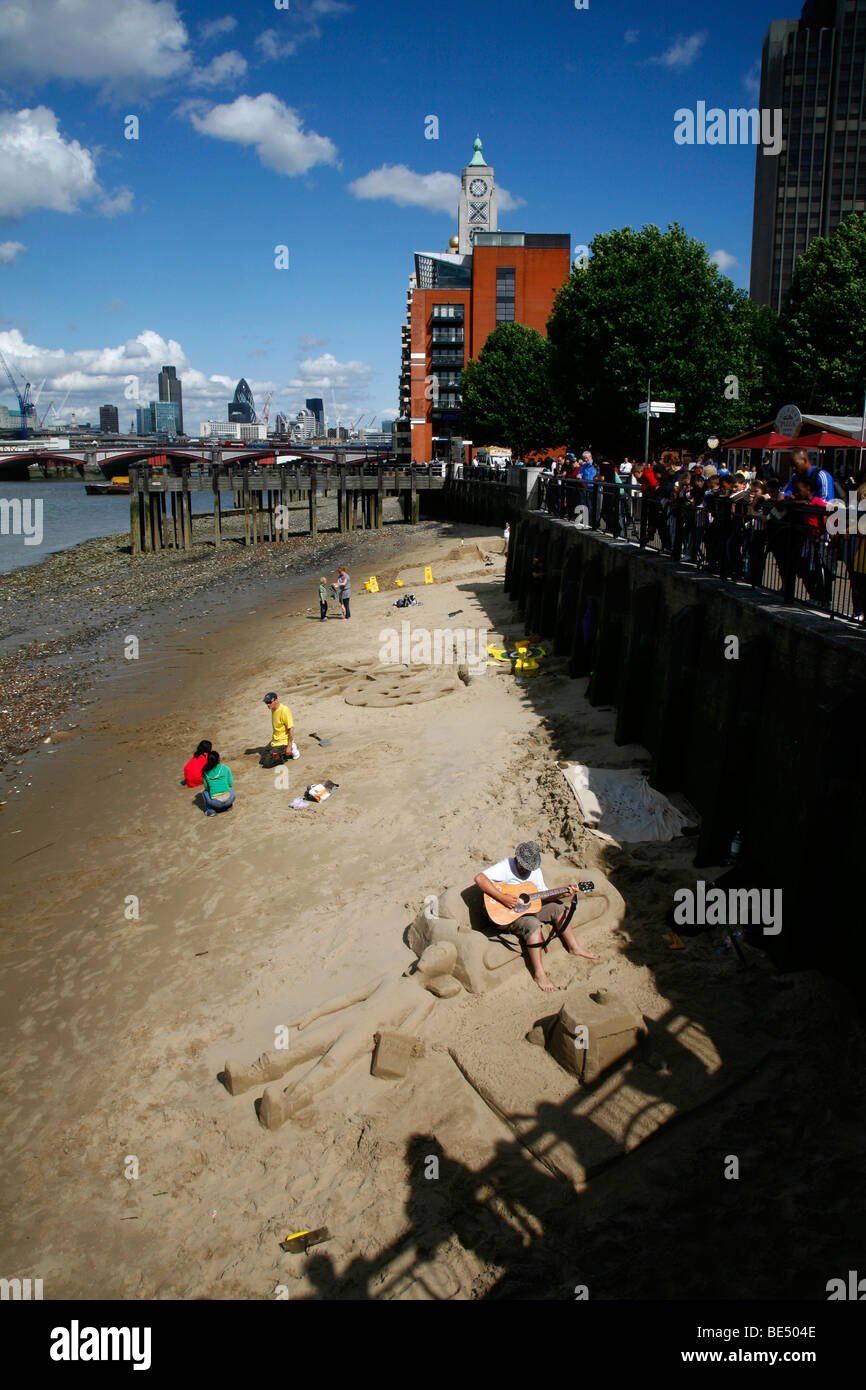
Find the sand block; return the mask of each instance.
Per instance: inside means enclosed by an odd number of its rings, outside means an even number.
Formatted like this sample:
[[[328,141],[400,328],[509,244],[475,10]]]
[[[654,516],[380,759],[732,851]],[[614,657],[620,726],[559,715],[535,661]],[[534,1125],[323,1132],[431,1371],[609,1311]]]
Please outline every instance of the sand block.
[[[584,984],[570,987],[551,1031],[548,1046],[551,1054],[557,1062],[586,1085],[596,1080],[604,1070],[633,1050],[646,1034],[646,1026],[639,1010],[628,1000],[602,989],[588,990]]]
[[[237,1096],[252,1088],[279,1079],[294,1062],[294,1057],[290,1060],[285,1051],[263,1053],[253,1064],[246,1064],[227,1060],[224,1067],[225,1086],[231,1095]]]
[[[259,1110],[259,1121],[270,1130],[277,1130],[288,1120],[309,1111],[312,1105],[312,1092],[308,1087],[300,1086],[288,1090],[278,1085],[270,1085],[264,1091]]]
[[[425,979],[425,988],[437,998],[451,998],[462,993],[462,987],[460,983],[454,976],[444,974]]]
[[[392,1032],[379,1032],[374,1035],[375,1048],[371,1068],[371,1074],[381,1079],[400,1079],[406,1075],[412,1056],[423,1055],[423,1043],[418,1039],[409,1035]]]

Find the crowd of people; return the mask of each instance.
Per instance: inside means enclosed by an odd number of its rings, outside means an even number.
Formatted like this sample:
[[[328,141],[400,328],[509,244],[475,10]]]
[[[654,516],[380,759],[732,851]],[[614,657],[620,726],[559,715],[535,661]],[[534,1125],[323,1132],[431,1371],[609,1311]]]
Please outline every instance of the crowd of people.
[[[853,617],[862,624],[866,619],[866,537],[827,526],[829,511],[853,494],[866,505],[866,468],[837,478],[799,449],[782,458],[780,473],[776,473],[773,454],[765,454],[759,469],[744,467],[736,471],[701,457],[689,463],[672,450],[647,464],[627,458],[617,465],[608,460],[595,461],[589,448],[578,457],[569,453],[560,461],[547,460],[542,480],[542,504],[552,515],[670,552],[674,557],[754,585],[768,583],[789,592],[799,578],[809,598],[820,605],[829,604],[840,560],[844,563],[850,583]],[[776,583],[765,571],[770,557],[779,575]]]

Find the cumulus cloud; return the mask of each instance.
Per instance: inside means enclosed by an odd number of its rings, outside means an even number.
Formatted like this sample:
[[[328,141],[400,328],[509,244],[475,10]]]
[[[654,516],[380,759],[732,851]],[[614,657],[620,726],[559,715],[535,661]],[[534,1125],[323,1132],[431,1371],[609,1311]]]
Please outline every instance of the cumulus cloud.
[[[187,80],[191,85],[201,87],[220,87],[233,85],[246,74],[248,65],[245,58],[235,50],[230,50],[214,57],[206,67],[193,70]]]
[[[276,393],[271,419],[279,409],[292,416],[310,394],[324,395],[329,413],[334,413],[332,387],[336,398],[336,411],[344,420],[355,417],[367,400],[367,391],[374,368],[357,360],[341,362],[330,354],[300,362],[297,376],[286,385],[270,379],[254,379],[244,372],[240,361],[229,371],[206,373],[190,362],[180,343],[149,329],[117,345],[69,351],[35,344],[24,337],[20,327],[0,328],[0,349],[20,376],[33,382],[44,380],[43,391],[60,400],[68,394],[64,416],[75,410],[79,419],[97,420],[99,406],[107,402],[119,405],[121,427],[126,430],[137,406],[158,398],[158,374],[165,362],[175,364],[182,384],[185,422],[193,434],[201,421],[212,418],[225,419],[227,404],[241,375],[246,375],[259,407],[270,390]]]
[[[438,171],[421,175],[402,164],[391,166],[385,164],[348,184],[349,191],[355,198],[386,200],[401,206],[417,206],[433,211],[455,214],[460,194],[460,178],[456,174]],[[523,205],[525,200],[512,196],[506,189],[496,185],[497,204],[500,211],[509,211]]]
[[[695,33],[687,37],[679,36],[662,54],[650,58],[648,62],[659,64],[672,69],[682,69],[692,66],[700,54],[707,37],[706,33]]]
[[[11,85],[21,80],[43,82],[53,79],[67,79],[128,92],[130,87],[167,81],[183,74],[191,65],[187,31],[172,0],[82,0],[0,0],[0,78]]]
[[[320,391],[340,390],[350,395],[368,384],[373,374],[373,367],[358,360],[339,361],[331,353],[325,353],[317,358],[305,358],[298,365],[296,376],[289,381],[288,387],[293,390],[311,392],[314,388]]]
[[[20,254],[26,251],[27,247],[23,243],[15,241],[0,242],[0,264],[13,264]]]
[[[337,162],[337,149],[331,140],[314,132],[304,132],[298,113],[285,105],[272,93],[266,92],[256,97],[240,96],[233,102],[202,110],[193,107],[189,109],[190,119],[199,133],[245,146],[252,146],[264,166],[286,176],[301,175],[317,164],[333,164]]]
[[[39,107],[0,114],[0,216],[17,218],[33,210],[46,209],[69,213],[78,211],[83,204],[99,198],[98,210],[104,215],[113,216],[128,211],[132,201],[132,192],[124,188],[110,197],[98,183],[94,155],[76,140],[65,140],[59,131],[56,115],[48,107]]]
[[[733,254],[729,253],[723,249],[718,249],[710,254],[709,258],[719,269],[722,273],[726,273],[731,269],[739,266],[739,262]]]
[[[202,24],[200,28],[201,37],[206,42],[233,31],[237,24],[237,20],[234,16],[228,15],[221,18]]]

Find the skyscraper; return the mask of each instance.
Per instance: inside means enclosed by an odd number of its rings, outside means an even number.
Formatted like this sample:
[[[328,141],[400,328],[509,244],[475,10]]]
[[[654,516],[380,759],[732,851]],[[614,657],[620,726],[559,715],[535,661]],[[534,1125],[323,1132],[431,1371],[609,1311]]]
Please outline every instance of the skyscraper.
[[[312,412],[316,420],[316,433],[321,436],[324,432],[324,403],[322,398],[308,398],[305,402],[306,409]]]
[[[99,418],[99,426],[100,432],[107,433],[119,433],[118,407],[108,404],[100,407]]]
[[[779,310],[786,298],[798,259],[814,237],[828,235],[848,214],[866,212],[866,0],[806,0],[799,20],[773,20],[764,40],[760,89],[760,110],[782,110],[783,144],[778,156],[767,156],[759,143],[757,148],[750,290],[752,299]]]
[[[177,418],[178,422],[177,432],[183,435],[182,385],[177,376],[176,368],[172,366],[163,366],[158,378],[158,396],[160,402],[175,402],[178,407]]]
[[[228,418],[229,422],[256,423],[256,415],[253,395],[251,389],[245,379],[241,379],[236,387],[233,399],[228,405]]]

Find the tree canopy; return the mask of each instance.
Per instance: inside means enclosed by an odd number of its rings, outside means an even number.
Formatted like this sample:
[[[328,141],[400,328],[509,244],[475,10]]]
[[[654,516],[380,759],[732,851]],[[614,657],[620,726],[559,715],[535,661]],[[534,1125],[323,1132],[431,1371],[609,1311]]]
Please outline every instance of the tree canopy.
[[[678,414],[663,416],[654,426],[653,445],[682,443],[701,448],[709,435],[729,436],[749,427],[769,412],[769,399],[756,348],[757,310],[743,290],[737,290],[709,259],[704,244],[690,237],[675,223],[664,233],[652,225],[637,231],[629,227],[596,236],[591,245],[592,256],[584,266],[576,265],[557,297],[549,323],[552,382],[566,419],[569,438],[578,446],[588,441],[638,450],[643,441],[643,419],[636,407],[646,399],[648,379],[653,399],[674,400]]]
[[[562,438],[562,421],[552,394],[549,367],[550,346],[543,334],[516,321],[499,324],[488,337],[478,357],[467,364],[461,378],[462,408],[462,430],[477,445],[501,444],[510,447],[515,456],[554,446]]]
[[[798,261],[791,288],[778,320],[778,388],[805,411],[844,415],[861,413],[866,383],[866,218],[855,213],[844,220],[828,237],[813,240]]]

